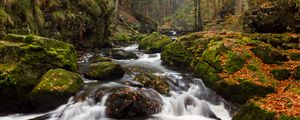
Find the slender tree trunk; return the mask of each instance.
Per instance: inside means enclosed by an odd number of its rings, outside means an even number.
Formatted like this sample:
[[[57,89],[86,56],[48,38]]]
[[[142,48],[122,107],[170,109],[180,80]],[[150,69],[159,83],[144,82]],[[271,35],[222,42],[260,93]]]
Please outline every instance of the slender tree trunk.
[[[235,7],[236,5],[235,10],[235,15],[241,15],[243,10],[243,0],[236,0],[235,3],[236,4]]]
[[[202,31],[203,29],[202,23],[203,25],[201,16],[202,15],[201,12],[201,0],[198,0],[198,31]]]

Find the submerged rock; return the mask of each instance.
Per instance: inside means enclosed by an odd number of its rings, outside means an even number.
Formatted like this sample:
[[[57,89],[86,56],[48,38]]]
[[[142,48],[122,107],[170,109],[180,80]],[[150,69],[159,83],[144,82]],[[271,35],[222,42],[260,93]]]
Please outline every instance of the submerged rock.
[[[160,33],[154,32],[148,36],[144,37],[139,43],[139,49],[145,50],[145,52],[150,53],[156,53],[161,52],[165,45],[166,45],[171,42],[172,42],[171,38],[167,36],[159,34]]]
[[[38,107],[35,109],[44,110],[53,109],[66,102],[69,98],[71,96],[76,94],[84,84],[82,80],[80,75],[75,73],[70,72],[63,69],[52,69],[45,73],[41,79],[39,84],[35,86],[30,95],[35,104],[33,105]]]
[[[33,88],[40,83],[40,77],[50,69],[60,68],[68,70],[73,72],[77,71],[77,58],[76,53],[72,45],[59,41],[51,39],[30,35],[25,36],[19,35],[9,34],[2,40],[0,40],[0,98],[0,112],[29,112],[33,110],[32,104],[36,104],[31,102],[29,97],[28,97]],[[51,95],[55,96],[55,92]]]
[[[108,96],[106,103],[105,103],[107,107],[106,109],[106,113],[108,117],[117,118],[129,118],[141,116],[146,117],[160,112],[162,103],[157,99],[160,98],[158,94],[152,91],[148,90],[138,89],[140,90],[135,90],[131,88],[125,88],[114,92]]]

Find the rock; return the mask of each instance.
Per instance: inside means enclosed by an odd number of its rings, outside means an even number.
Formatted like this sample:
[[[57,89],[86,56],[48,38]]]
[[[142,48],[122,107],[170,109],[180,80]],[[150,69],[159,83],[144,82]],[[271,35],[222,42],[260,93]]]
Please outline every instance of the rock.
[[[148,36],[144,37],[139,43],[139,49],[145,50],[145,52],[150,53],[157,53],[161,52],[165,45],[166,46],[168,43],[172,42],[171,38],[167,36],[159,34],[160,33],[154,32]]]
[[[152,91],[139,89],[140,90],[135,90],[131,88],[125,88],[114,92],[108,96],[108,97],[105,104],[106,104],[107,108],[106,109],[106,113],[108,117],[117,118],[129,118],[143,116],[143,117],[152,115],[160,112],[162,103],[158,100],[160,98],[158,94]]]
[[[300,31],[300,21],[299,17],[300,13],[298,11],[299,7],[295,7],[298,5],[298,1],[292,1],[270,0],[263,0],[265,1],[258,0],[254,0],[249,2],[249,10],[247,10],[243,16],[244,31],[249,32],[270,33],[275,33],[294,32],[299,33]]]
[[[91,57],[89,60],[90,63],[94,63],[103,62],[109,62],[113,61],[109,58],[107,57],[97,56],[98,55]]]
[[[296,80],[300,80],[300,66],[296,67],[296,68],[294,72],[294,76]]]
[[[122,77],[125,73],[125,72],[120,65],[114,62],[109,62],[110,61],[106,62],[102,62],[92,63],[89,65],[89,67],[88,73],[85,74],[85,77],[98,80],[111,80]]]
[[[31,35],[24,36],[20,35],[10,34],[0,41],[0,96],[4,99],[0,99],[0,115],[2,111],[9,112],[29,112],[33,110],[32,104],[30,101],[29,95],[32,90],[40,81],[40,77],[50,69],[60,68],[68,70],[73,72],[77,71],[77,58],[76,53],[73,46],[69,44],[60,41],[42,37]]]
[[[118,60],[123,59],[136,59],[139,57],[137,55],[131,52],[127,52],[123,50],[112,50],[112,56],[113,58]]]
[[[164,78],[159,76],[153,75],[155,74],[148,72],[149,73],[145,72],[146,73],[141,73],[135,76],[134,80],[137,81],[142,84],[147,88],[153,88],[160,93],[165,95],[169,93],[170,91],[170,87],[168,83],[167,82],[166,78]]]
[[[283,80],[288,79],[291,75],[290,71],[285,69],[275,69],[277,70],[272,70],[271,72],[274,78],[278,80]]]
[[[53,109],[66,102],[70,97],[71,96],[76,94],[81,88],[84,84],[83,80],[82,80],[80,75],[75,73],[70,72],[63,69],[52,69],[45,73],[41,79],[39,84],[35,86],[35,87],[30,94],[35,104],[33,105],[38,107],[36,109],[42,110],[46,110]]]

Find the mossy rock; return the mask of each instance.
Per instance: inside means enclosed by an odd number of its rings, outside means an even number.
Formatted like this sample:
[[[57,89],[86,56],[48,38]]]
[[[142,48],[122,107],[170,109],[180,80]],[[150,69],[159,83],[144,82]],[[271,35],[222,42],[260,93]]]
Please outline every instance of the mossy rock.
[[[113,62],[98,62],[96,63],[91,63],[89,66],[89,70],[87,74],[85,76],[88,78],[99,80],[111,80],[122,77],[125,73],[125,72],[122,67],[118,64]]]
[[[190,62],[192,61],[192,53],[185,44],[186,43],[182,43],[174,42],[176,43],[171,43],[167,45],[161,54],[161,59],[163,62],[164,63],[172,66],[183,67],[188,67]]]
[[[300,61],[300,53],[293,53],[290,55],[290,59],[294,61]]]
[[[141,73],[137,75],[134,79],[136,81],[137,81],[142,84],[146,87],[149,88],[153,88],[159,92],[160,93],[165,95],[169,93],[170,91],[170,87],[168,83],[167,82],[166,78],[165,78],[158,76],[152,74],[154,73]]]
[[[170,37],[163,35],[160,34],[156,32],[154,32],[148,36],[144,37],[139,43],[139,49],[145,50],[145,52],[150,53],[156,53],[161,52],[164,47],[165,46],[169,43],[173,42],[172,41]]]
[[[275,79],[279,80],[283,80],[287,79],[291,76],[291,72],[289,70],[285,69],[275,69],[277,70],[272,70],[271,73]]]
[[[296,68],[294,72],[294,76],[296,80],[300,80],[300,66],[296,67]]]
[[[201,58],[202,56],[203,61],[207,62],[209,64],[215,68],[215,69],[219,71],[223,70],[223,68],[221,64],[221,59],[220,59],[222,52],[225,52],[225,48],[224,43],[223,41],[212,41],[208,44],[208,48],[203,52]]]
[[[82,80],[80,75],[75,73],[70,72],[63,69],[52,69],[45,73],[41,79],[41,82],[35,86],[30,95],[31,95],[33,102],[34,100],[34,105],[38,107],[36,109],[45,110],[53,109],[67,101],[71,95],[75,95],[81,88],[84,84],[83,80]]]
[[[107,57],[97,56],[98,55],[91,57],[89,60],[90,63],[94,63],[103,62],[109,62],[113,61],[109,58]]]
[[[289,60],[286,55],[282,54],[282,52],[278,50],[277,50],[271,46],[259,46],[255,47],[250,49],[250,50],[265,63],[268,64],[281,64],[281,62],[286,61],[288,61]]]

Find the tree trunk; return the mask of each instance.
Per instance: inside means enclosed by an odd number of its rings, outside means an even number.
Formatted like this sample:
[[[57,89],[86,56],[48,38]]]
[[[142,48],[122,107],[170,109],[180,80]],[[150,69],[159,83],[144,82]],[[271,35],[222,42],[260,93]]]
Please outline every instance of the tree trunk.
[[[236,4],[235,7],[236,5],[235,10],[235,15],[241,15],[243,11],[243,0],[236,0],[235,3]]]

